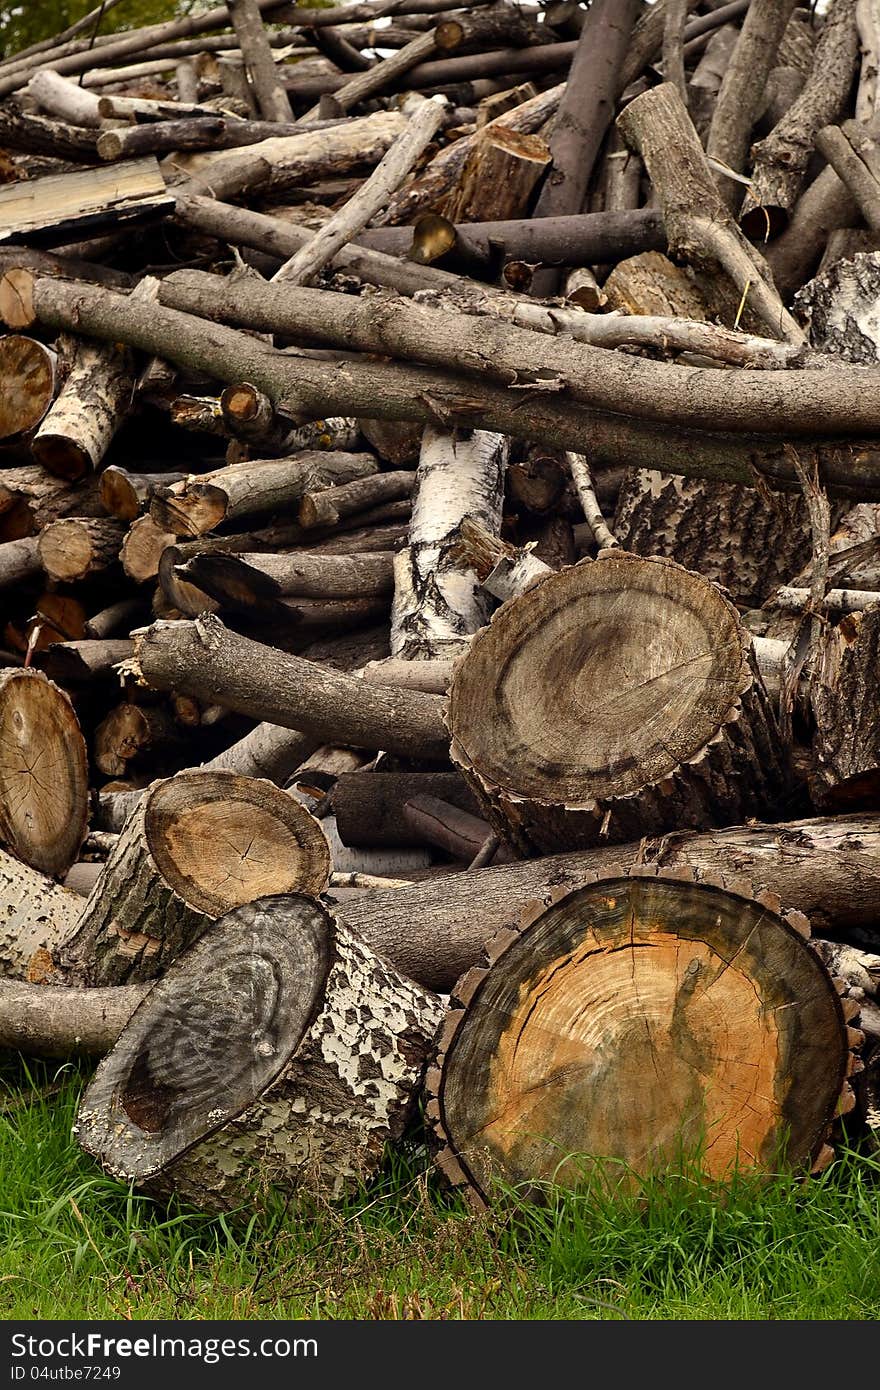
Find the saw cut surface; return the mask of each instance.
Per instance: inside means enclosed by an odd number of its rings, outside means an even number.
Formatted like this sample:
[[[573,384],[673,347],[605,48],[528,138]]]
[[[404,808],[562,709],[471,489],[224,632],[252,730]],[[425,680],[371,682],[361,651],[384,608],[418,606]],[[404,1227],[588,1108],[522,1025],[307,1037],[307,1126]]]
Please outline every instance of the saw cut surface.
[[[830,979],[811,949],[782,918],[757,902],[715,887],[648,878],[608,879],[569,895],[523,932],[489,971],[467,1010],[445,1056],[441,1100],[443,1128],[457,1157],[483,1193],[495,1176],[509,1182],[545,1180],[576,1184],[585,1171],[584,1158],[614,1159],[639,1173],[691,1155],[710,1176],[721,1177],[735,1169],[806,1165],[823,1139],[840,1091],[847,1053],[840,1006]]]

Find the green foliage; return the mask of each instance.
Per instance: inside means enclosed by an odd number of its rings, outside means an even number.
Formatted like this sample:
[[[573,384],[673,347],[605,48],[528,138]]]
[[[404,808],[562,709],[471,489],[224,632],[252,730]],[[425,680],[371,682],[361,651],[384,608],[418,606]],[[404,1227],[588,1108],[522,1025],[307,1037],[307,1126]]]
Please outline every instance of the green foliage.
[[[37,3],[23,3],[0,6],[0,53],[9,56],[30,45],[58,34],[97,7],[98,0],[41,0]],[[98,26],[98,32],[102,34],[159,22],[196,8],[190,0],[134,0],[125,0],[110,11]]]
[[[489,1216],[476,1215],[438,1190],[418,1147],[393,1157],[381,1180],[346,1203],[329,1206],[313,1200],[283,1203],[257,1218],[250,1211],[217,1218],[152,1201],[101,1175],[74,1144],[70,1132],[83,1077],[73,1066],[17,1066],[10,1057],[0,1083],[0,1313],[3,1319],[100,1318],[607,1319],[876,1319],[880,1311],[880,1159],[845,1152],[817,1179],[739,1177],[722,1185],[673,1169],[642,1181],[602,1166],[577,1194],[550,1188],[527,1201],[513,1191]]]

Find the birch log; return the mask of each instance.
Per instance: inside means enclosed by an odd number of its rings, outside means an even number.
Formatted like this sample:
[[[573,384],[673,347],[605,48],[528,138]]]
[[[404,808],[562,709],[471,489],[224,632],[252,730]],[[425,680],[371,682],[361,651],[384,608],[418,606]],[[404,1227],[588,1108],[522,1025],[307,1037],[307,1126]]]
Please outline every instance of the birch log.
[[[289,1193],[299,1188],[334,1196],[376,1171],[388,1141],[400,1138],[417,1096],[426,1056],[442,1011],[437,998],[403,977],[317,902],[293,895],[266,897],[228,914],[165,975],[130,1021],[85,1094],[76,1123],[77,1141],[113,1175],[215,1210],[263,1201],[273,1189]]]
[[[484,624],[488,612],[473,570],[462,568],[452,555],[463,519],[471,516],[493,534],[499,530],[509,441],[503,436],[478,430],[447,433],[428,426],[424,434],[418,470],[408,548],[397,555],[394,562],[395,590],[392,611],[391,656],[430,659],[462,652],[469,636]]]
[[[77,342],[72,368],[60,394],[43,419],[35,435],[32,447],[34,458],[49,471],[59,476],[75,480],[95,470],[101,462],[131,403],[134,388],[133,361],[131,351],[119,345],[96,343],[82,340]]]

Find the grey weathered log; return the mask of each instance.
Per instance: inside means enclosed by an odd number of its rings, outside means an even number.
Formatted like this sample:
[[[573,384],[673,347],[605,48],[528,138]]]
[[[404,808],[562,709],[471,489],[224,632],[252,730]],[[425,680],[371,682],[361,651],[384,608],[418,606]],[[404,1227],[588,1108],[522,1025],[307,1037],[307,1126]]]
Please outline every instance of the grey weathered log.
[[[52,1058],[101,1057],[109,1052],[149,988],[145,985],[84,989],[62,985],[47,989],[34,982],[0,979],[0,1047],[26,1055]]]
[[[262,116],[269,121],[291,121],[293,114],[284,86],[278,73],[256,0],[229,0],[228,8],[241,52]]]
[[[207,614],[194,622],[156,623],[139,640],[138,659],[144,678],[156,688],[184,691],[212,702],[217,700],[242,713],[316,735],[320,740],[382,749],[411,756],[446,758],[449,741],[442,718],[442,698],[414,691],[404,692],[371,686],[298,657],[288,655],[228,631],[216,617]]]

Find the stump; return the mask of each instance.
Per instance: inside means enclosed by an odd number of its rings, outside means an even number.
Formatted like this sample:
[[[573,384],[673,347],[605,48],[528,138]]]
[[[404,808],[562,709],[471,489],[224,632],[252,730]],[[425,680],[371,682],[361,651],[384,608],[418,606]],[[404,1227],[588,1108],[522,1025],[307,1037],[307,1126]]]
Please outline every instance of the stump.
[[[230,912],[170,969],[133,1016],[85,1094],[76,1127],[78,1142],[115,1176],[219,1210],[262,1198],[272,1187],[289,1192],[300,1186],[334,1196],[379,1166],[386,1141],[399,1137],[411,1110],[441,1011],[438,998],[401,976],[318,903],[300,895],[266,897]]]
[[[88,816],[88,780],[85,742],[69,697],[43,675],[30,669],[0,671],[0,842],[31,867],[51,876],[62,876],[73,863],[86,833]]]
[[[673,830],[731,824],[771,808],[785,786],[775,721],[745,633],[734,607],[713,584],[671,562],[613,551],[547,577],[498,610],[457,665],[450,692],[448,718],[452,739],[451,752],[497,833],[521,854],[583,848]]]
[[[320,826],[299,803],[271,783],[226,772],[189,772],[152,785],[129,818],[86,905],[75,932],[57,952],[58,963],[73,980],[91,985],[134,983],[156,977],[216,919],[234,907],[273,892],[320,891],[328,884],[330,853]]]
[[[800,913],[783,913],[773,894],[752,898],[747,885],[701,884],[644,870],[644,876],[601,878],[547,906],[539,902],[530,923],[489,943],[483,965],[468,972],[454,989],[436,1066],[428,1072],[429,1114],[442,1141],[437,1163],[456,1182],[469,1182],[482,1199],[490,1199],[494,1182],[576,1186],[589,1178],[592,1160],[613,1160],[612,1172],[643,1174],[671,1162],[695,1161],[708,1176],[722,1178],[739,1169],[806,1169],[828,1157],[823,1148],[836,1112],[848,1106],[849,1037],[833,980],[805,939],[810,927]]]

